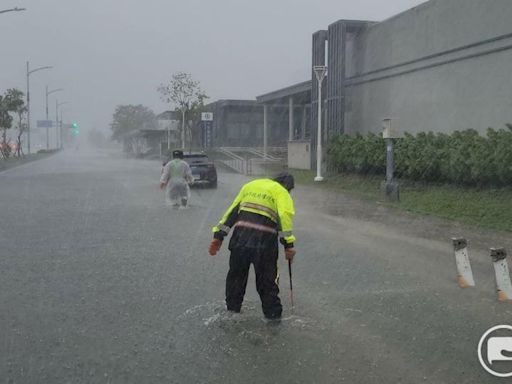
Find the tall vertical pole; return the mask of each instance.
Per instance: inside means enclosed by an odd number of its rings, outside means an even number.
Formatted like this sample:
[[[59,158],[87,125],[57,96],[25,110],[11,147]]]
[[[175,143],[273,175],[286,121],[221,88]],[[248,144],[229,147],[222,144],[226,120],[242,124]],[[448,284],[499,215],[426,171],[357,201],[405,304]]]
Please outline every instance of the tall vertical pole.
[[[27,144],[28,154],[32,153],[31,152],[31,144],[30,137],[31,133],[30,128],[31,130],[30,123],[30,101],[29,80],[29,63],[27,60],[26,65],[26,73],[27,93],[26,97],[27,101]]]
[[[48,107],[48,86],[46,86],[46,121],[48,122],[49,118]],[[49,147],[49,128],[46,122],[46,148],[48,151]]]
[[[307,110],[306,106],[304,106],[302,112],[301,130],[300,139],[303,140],[305,139],[306,127]]]
[[[63,112],[61,108],[60,113],[60,149],[63,149],[63,137],[64,139],[63,130]]]
[[[167,148],[169,152],[170,149],[170,131],[171,125],[169,122],[167,125]],[[171,121],[170,119],[169,121]]]
[[[386,179],[381,184],[381,191],[386,198],[391,201],[400,201],[400,192],[399,183],[394,178],[394,138],[398,138],[396,127],[392,126],[392,121],[388,118],[383,120],[383,138],[385,139],[386,149]]]
[[[46,100],[45,106],[46,108],[45,107],[46,115],[46,120],[50,119],[49,118],[48,101],[48,86],[46,86],[45,88],[46,94],[45,92],[46,96],[45,100]]]
[[[267,144],[268,118],[268,106],[264,104],[263,109],[263,115],[264,120],[263,127],[263,146],[264,160],[268,159],[267,158]]]
[[[389,138],[387,139],[386,140],[387,163],[386,172],[386,181],[389,183],[393,182],[394,176],[394,148],[393,139]]]
[[[317,134],[317,157],[316,161],[317,169],[317,175],[314,179],[314,181],[319,182],[323,181],[325,179],[321,176],[322,158],[322,82],[326,75],[327,71],[327,67],[322,65],[318,66],[314,66],[313,69],[317,80],[318,86],[318,94],[317,98],[318,106],[317,117],[318,121]]]
[[[294,108],[293,99],[291,96],[289,99],[289,141],[293,141],[294,137]]]
[[[322,149],[322,131],[321,133],[322,127],[322,82],[320,79],[318,82],[318,116],[317,139],[317,175],[313,181],[323,181],[323,177],[321,175],[321,171]]]
[[[182,111],[182,134],[181,132],[182,149],[184,152],[185,148],[185,110],[183,106]]]
[[[55,118],[56,128],[55,132],[56,142],[56,148],[59,148],[59,139],[58,141],[59,135],[59,128],[58,111],[58,101],[56,98],[56,113]]]

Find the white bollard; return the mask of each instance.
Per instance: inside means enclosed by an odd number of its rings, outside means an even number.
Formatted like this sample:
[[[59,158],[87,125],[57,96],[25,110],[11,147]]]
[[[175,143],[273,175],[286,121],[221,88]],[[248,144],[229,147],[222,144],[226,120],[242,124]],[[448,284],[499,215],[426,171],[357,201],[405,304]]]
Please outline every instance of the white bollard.
[[[473,275],[469,258],[469,254],[467,248],[467,240],[463,238],[452,238],[454,249],[456,263],[458,276],[457,277],[457,281],[460,287],[463,288],[474,287],[475,283]]]
[[[491,257],[493,261],[495,272],[498,297],[498,301],[512,301],[512,284],[509,271],[508,263],[506,259],[507,255],[505,248],[491,248]]]

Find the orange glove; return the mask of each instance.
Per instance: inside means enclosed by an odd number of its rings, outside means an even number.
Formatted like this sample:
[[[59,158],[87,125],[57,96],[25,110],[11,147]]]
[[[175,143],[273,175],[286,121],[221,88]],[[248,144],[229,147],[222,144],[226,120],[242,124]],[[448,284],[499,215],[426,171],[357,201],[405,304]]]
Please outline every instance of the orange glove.
[[[285,256],[286,260],[293,262],[294,257],[296,253],[295,249],[293,248],[285,248]]]
[[[221,247],[222,243],[223,242],[217,239],[213,239],[210,244],[209,249],[208,251],[211,256],[215,256],[219,251]]]

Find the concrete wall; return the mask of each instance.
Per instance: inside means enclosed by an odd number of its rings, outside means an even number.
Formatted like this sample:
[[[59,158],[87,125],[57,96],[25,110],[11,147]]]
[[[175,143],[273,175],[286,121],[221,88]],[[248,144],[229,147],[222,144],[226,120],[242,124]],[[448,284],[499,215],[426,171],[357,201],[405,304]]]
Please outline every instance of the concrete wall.
[[[347,133],[379,132],[382,118],[396,118],[399,129],[406,132],[435,131],[445,132],[473,128],[483,133],[489,126],[500,128],[512,121],[512,0],[433,0],[383,22],[370,26],[361,33],[348,37],[345,91],[346,95],[345,129]],[[500,36],[498,40],[486,41]]]

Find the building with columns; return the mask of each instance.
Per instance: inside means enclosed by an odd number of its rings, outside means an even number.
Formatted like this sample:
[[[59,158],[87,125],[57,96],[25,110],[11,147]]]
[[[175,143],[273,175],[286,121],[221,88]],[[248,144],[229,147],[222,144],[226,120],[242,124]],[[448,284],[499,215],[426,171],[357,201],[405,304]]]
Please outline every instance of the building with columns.
[[[323,64],[329,68],[323,83],[322,107],[323,117],[322,140],[325,148],[331,136],[342,133],[360,134],[381,132],[382,119],[391,118],[395,127],[401,132],[415,133],[428,131],[448,133],[472,128],[484,135],[488,127],[501,128],[512,121],[512,77],[509,72],[512,58],[512,0],[431,0],[381,22],[341,19],[329,25],[326,29],[315,32],[312,37],[312,67]],[[308,149],[311,160],[310,166],[315,167],[317,128],[318,84],[312,69],[311,80],[257,97],[257,101],[268,110],[281,109],[288,112],[290,148]],[[310,146],[298,146],[292,142],[298,139],[310,141]],[[307,121],[301,120],[300,106],[304,106]],[[302,131],[298,125],[306,127]]]
[[[256,101],[243,101],[251,105],[251,117],[224,119],[222,109],[229,111],[229,102],[220,101],[218,142],[227,145],[288,146],[291,152],[302,151],[300,154],[289,156],[289,160],[301,158],[300,167],[312,168],[316,166],[318,83],[312,69],[317,65],[324,65],[329,68],[322,85],[322,140],[324,150],[332,136],[343,133],[353,134],[380,133],[383,119],[390,118],[399,132],[419,133],[429,131],[450,133],[457,130],[474,129],[484,135],[488,127],[501,128],[512,121],[512,79],[510,68],[512,59],[512,0],[431,0],[381,22],[340,19],[312,35],[311,80],[257,96]],[[310,162],[301,161],[309,155]]]

